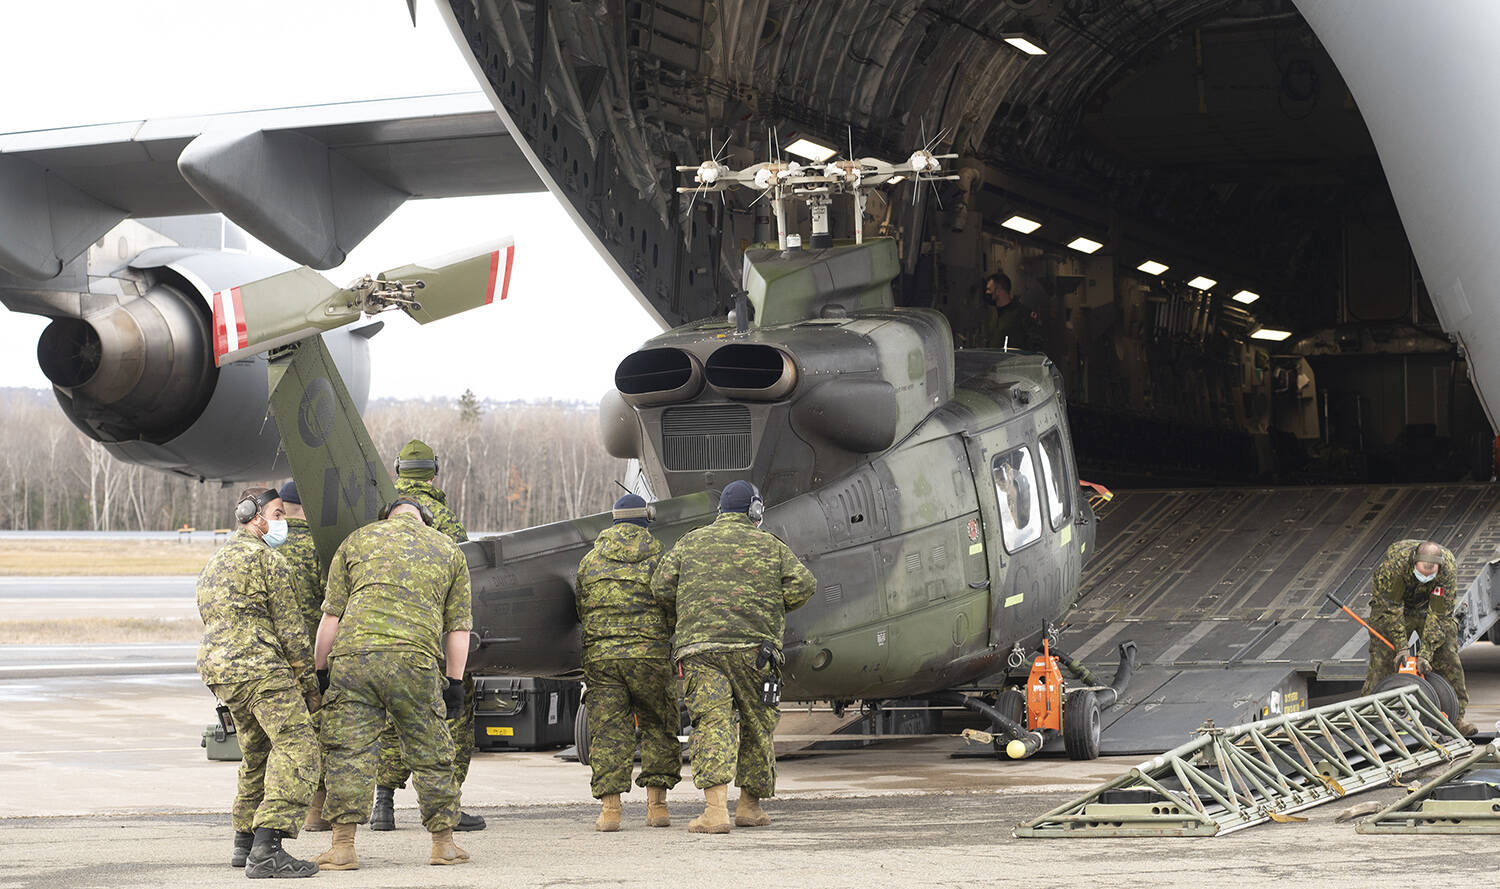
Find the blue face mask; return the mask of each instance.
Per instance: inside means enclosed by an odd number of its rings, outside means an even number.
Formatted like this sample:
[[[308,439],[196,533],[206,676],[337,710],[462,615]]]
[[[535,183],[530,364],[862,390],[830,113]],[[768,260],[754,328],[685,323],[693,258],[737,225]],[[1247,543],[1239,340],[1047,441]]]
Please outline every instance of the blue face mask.
[[[284,520],[268,520],[268,528],[262,537],[263,541],[270,547],[275,548],[283,544],[286,540],[288,532],[288,523]]]
[[[1425,575],[1414,568],[1413,573],[1420,583],[1426,583],[1432,581],[1437,576],[1437,572]]]

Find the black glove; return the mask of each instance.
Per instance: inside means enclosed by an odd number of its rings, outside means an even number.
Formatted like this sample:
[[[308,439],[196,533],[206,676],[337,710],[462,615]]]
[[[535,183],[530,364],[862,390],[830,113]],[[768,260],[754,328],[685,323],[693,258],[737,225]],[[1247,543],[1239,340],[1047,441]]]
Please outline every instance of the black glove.
[[[447,677],[447,684],[442,693],[442,697],[445,708],[445,719],[454,720],[459,717],[464,700],[463,680]]]
[[[326,693],[330,685],[330,670],[326,668],[315,671],[319,694]]]

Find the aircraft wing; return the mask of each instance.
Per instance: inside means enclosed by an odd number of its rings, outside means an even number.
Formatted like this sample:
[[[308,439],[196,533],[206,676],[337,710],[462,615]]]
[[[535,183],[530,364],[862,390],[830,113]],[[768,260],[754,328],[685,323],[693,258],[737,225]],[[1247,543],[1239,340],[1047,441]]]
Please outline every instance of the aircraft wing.
[[[408,199],[542,191],[544,186],[481,92],[472,92],[189,117],[154,119],[0,135],[0,270],[37,282],[54,278],[86,248],[124,218],[221,212],[260,240],[297,263],[324,269],[333,267],[395,208]]]

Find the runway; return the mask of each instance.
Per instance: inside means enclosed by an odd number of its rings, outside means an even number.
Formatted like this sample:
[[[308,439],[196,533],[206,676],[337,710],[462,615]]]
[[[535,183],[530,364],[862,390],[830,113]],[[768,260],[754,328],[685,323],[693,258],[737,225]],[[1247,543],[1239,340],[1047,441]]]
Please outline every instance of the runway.
[[[1142,757],[1112,757],[1082,763],[1048,755],[1020,762],[999,762],[953,735],[882,742],[858,750],[784,752],[777,766],[778,797],[766,806],[777,822],[769,829],[738,829],[726,838],[687,834],[686,823],[702,803],[689,777],[668,793],[675,825],[667,831],[640,826],[644,798],[638,791],[626,796],[626,827],[618,835],[593,832],[589,768],[557,759],[554,751],[477,753],[463,791],[465,808],[490,819],[489,831],[459,837],[475,862],[456,869],[429,868],[413,790],[398,790],[396,833],[358,833],[361,886],[455,885],[576,886],[737,885],[763,879],[772,867],[779,885],[821,887],[857,885],[968,886],[1023,875],[1028,885],[1062,887],[1141,881],[1164,887],[1201,886],[1205,881],[1363,887],[1384,875],[1397,880],[1413,872],[1473,879],[1472,838],[1436,837],[1415,844],[1398,837],[1361,837],[1333,819],[1339,804],[1309,810],[1307,824],[1267,825],[1222,839],[1023,841],[1009,837],[1014,825],[1136,765]],[[224,868],[237,763],[209,761],[200,742],[215,702],[193,671],[194,643],[90,645],[0,645],[0,832],[0,887],[190,887],[238,877]],[[191,578],[138,578],[87,583],[65,578],[0,582],[0,602],[44,597],[80,616],[122,602],[190,603]],[[1486,731],[1500,715],[1500,647],[1481,642],[1463,652],[1474,702],[1469,716]],[[287,843],[294,853],[311,857],[326,846],[328,834],[309,834]],[[1356,800],[1396,798],[1393,788],[1362,795]],[[782,727],[795,734],[799,716],[787,714]]]
[[[49,577],[0,577],[0,620],[37,620],[100,617],[196,618],[195,577],[190,575],[164,576],[83,577],[73,576]]]
[[[40,599],[49,601],[85,599],[99,601],[110,601],[120,599],[193,599],[196,577],[188,575],[169,575],[163,576],[85,577],[70,576],[48,577],[0,577],[0,602],[25,601]]]
[[[196,675],[195,666],[198,643],[124,643],[88,645],[0,645],[0,679],[32,679],[74,676],[107,676],[112,675],[135,676],[168,673]]]

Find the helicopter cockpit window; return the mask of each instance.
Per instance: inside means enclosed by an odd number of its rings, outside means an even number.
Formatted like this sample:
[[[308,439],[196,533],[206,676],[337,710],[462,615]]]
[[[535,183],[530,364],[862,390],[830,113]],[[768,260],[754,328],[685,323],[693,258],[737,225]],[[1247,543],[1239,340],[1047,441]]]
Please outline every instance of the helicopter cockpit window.
[[[1039,507],[1037,478],[1029,448],[1024,446],[995,457],[992,463],[992,473],[997,494],[1003,542],[1007,551],[1014,552],[1038,539],[1041,534],[1041,515]]]
[[[1071,486],[1068,482],[1066,465],[1064,461],[1061,436],[1059,429],[1054,429],[1041,436],[1039,443],[1039,453],[1046,490],[1050,524],[1054,530],[1059,530],[1071,515]]]

